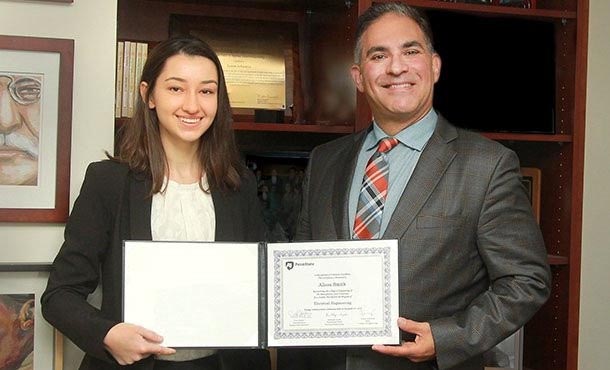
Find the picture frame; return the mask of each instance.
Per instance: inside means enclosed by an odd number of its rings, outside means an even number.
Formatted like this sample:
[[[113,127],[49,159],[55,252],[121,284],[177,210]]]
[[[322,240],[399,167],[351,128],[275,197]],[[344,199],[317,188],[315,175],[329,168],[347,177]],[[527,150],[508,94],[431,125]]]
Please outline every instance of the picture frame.
[[[524,328],[522,327],[510,336],[490,350],[484,356],[485,366],[485,370],[523,370],[523,348]]]
[[[5,100],[0,106],[8,112],[0,112],[5,119],[12,120],[4,126],[10,126],[3,135],[7,138],[0,145],[0,149],[5,149],[3,157],[3,169],[0,173],[0,222],[66,222],[69,210],[69,192],[74,48],[74,40],[0,35],[0,99]]]
[[[73,3],[73,0],[43,0],[41,1],[52,2],[69,3]]]
[[[21,361],[21,368],[28,368],[27,364],[31,366],[32,370],[63,370],[63,338],[62,334],[45,321],[41,314],[40,297],[45,289],[51,264],[34,264],[0,263],[0,305],[8,305],[9,299],[17,297],[29,301],[28,305],[34,305],[28,307],[27,313],[34,316],[26,318],[33,321],[33,341],[29,341],[29,347],[24,346],[20,343],[5,341],[3,345],[13,345],[15,351],[22,351],[26,357],[18,356],[16,361]],[[0,310],[1,314],[9,314],[9,320],[16,319],[10,314],[10,310]],[[31,325],[23,325],[22,328],[31,328]],[[8,320],[0,320],[1,324]],[[8,352],[5,347],[4,353]],[[19,316],[20,321],[23,316]],[[25,312],[21,309],[20,313]]]
[[[526,191],[531,203],[533,212],[537,222],[540,223],[540,207],[541,185],[541,171],[539,168],[529,167],[521,167],[522,182],[526,189]]]

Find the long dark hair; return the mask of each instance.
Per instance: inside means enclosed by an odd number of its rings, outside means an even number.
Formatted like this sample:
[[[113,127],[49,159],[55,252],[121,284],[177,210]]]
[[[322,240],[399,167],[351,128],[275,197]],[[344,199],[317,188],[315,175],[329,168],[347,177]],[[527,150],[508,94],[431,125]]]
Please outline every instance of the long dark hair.
[[[158,117],[155,109],[150,109],[147,103],[156,85],[157,79],[165,66],[166,60],[175,55],[201,56],[213,61],[218,73],[218,106],[216,115],[210,127],[200,138],[198,155],[202,170],[206,174],[209,188],[204,190],[236,190],[240,184],[240,176],[243,170],[232,126],[232,115],[223,70],[217,55],[209,45],[200,39],[190,37],[170,38],[160,43],[152,49],[144,66],[140,81],[149,84],[144,98],[138,92],[133,119],[125,124],[121,132],[117,155],[110,158],[127,164],[132,170],[150,175],[152,179],[151,195],[162,191],[167,164],[165,152],[160,138]]]

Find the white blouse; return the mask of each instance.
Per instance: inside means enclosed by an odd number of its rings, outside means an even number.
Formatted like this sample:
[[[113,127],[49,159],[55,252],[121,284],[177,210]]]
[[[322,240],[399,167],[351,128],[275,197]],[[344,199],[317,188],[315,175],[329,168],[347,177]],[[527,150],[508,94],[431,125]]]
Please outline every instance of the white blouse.
[[[215,236],[215,212],[211,194],[203,192],[200,188],[198,183],[186,184],[180,184],[172,180],[166,180],[165,192],[153,194],[151,214],[151,223],[152,239],[156,241],[213,241]],[[209,187],[205,175],[202,180],[204,189]]]
[[[198,183],[188,184],[182,184],[165,179],[165,192],[153,194],[151,214],[151,224],[152,240],[157,241],[214,241],[215,235],[215,211],[211,194],[202,191]],[[204,349],[178,349],[174,355],[156,356],[157,359],[169,361],[183,361],[196,359],[212,355],[217,351]],[[202,183],[204,188],[208,188],[207,178],[203,176]]]

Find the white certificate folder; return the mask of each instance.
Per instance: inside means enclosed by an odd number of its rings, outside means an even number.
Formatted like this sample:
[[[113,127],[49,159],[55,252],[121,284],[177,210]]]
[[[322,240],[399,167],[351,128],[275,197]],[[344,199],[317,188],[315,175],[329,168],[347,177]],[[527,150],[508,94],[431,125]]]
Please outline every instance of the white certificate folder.
[[[136,324],[152,330],[164,337],[163,345],[176,348],[246,348],[326,346],[353,346],[377,344],[399,344],[400,334],[396,322],[399,315],[398,258],[398,244],[396,240],[347,241],[280,243],[172,242],[124,241],[123,286],[123,318],[125,322]]]

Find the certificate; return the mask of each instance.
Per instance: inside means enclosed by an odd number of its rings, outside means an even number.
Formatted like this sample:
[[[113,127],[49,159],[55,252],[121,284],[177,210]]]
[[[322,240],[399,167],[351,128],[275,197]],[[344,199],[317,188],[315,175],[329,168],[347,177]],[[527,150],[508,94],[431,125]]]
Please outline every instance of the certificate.
[[[284,110],[286,106],[286,88],[285,65],[284,57],[280,50],[280,54],[252,54],[224,52],[219,51],[218,55],[224,70],[231,107],[236,108],[246,108],[280,110]]]
[[[371,240],[367,241],[347,241],[312,243],[270,243],[267,250],[268,266],[268,346],[322,346],[345,345],[399,344],[399,334],[396,322],[398,311],[397,240]]]

